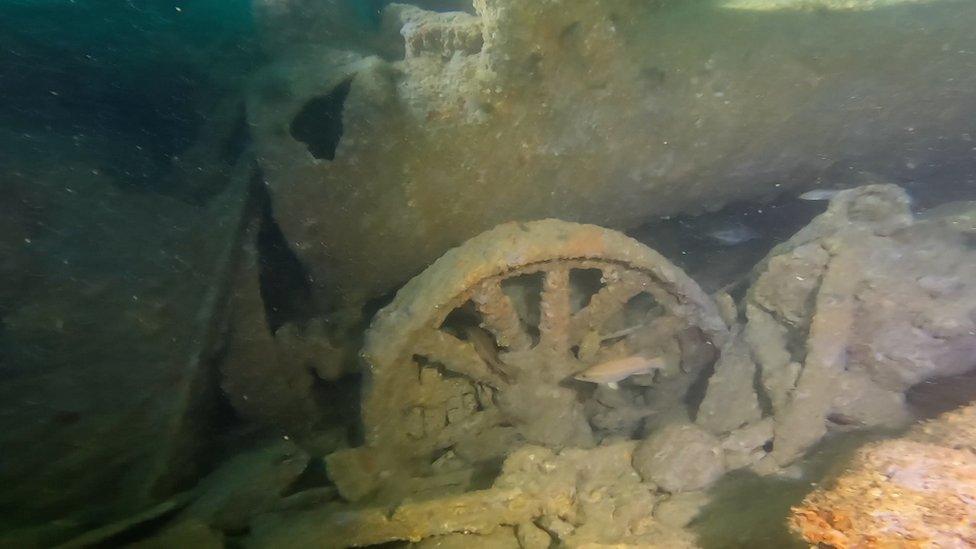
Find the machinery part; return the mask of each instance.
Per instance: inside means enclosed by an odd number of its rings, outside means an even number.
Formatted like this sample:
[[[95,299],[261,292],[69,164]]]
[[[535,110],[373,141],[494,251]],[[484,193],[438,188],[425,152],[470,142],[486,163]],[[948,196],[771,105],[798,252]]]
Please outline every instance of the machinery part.
[[[550,219],[527,223],[505,223],[451,250],[402,288],[392,303],[378,313],[367,335],[363,356],[368,366],[363,406],[367,445],[419,470],[429,469],[457,456],[469,463],[499,456],[520,440],[552,447],[593,445],[594,437],[585,403],[604,389],[572,379],[575,374],[605,360],[655,352],[644,344],[648,332],[677,324],[674,334],[693,329],[704,343],[721,349],[729,332],[711,298],[691,279],[661,255],[617,231]],[[622,387],[619,393],[630,402],[642,403],[642,387]],[[639,385],[648,385],[670,373],[661,370]]]

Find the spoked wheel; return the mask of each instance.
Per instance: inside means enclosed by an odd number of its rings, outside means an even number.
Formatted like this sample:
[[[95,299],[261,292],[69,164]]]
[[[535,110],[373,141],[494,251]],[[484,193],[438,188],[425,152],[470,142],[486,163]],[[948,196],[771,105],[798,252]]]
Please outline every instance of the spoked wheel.
[[[420,468],[454,457],[470,463],[498,456],[520,441],[556,447],[593,445],[594,427],[588,402],[597,386],[574,379],[580,372],[609,360],[661,354],[653,336],[673,325],[673,332],[692,329],[717,349],[729,336],[713,302],[694,281],[656,252],[613,230],[555,220],[503,224],[448,252],[398,293],[394,301],[379,313],[367,335],[364,357],[369,367],[363,409],[367,445]],[[677,374],[663,369],[640,376],[648,386],[658,377]]]

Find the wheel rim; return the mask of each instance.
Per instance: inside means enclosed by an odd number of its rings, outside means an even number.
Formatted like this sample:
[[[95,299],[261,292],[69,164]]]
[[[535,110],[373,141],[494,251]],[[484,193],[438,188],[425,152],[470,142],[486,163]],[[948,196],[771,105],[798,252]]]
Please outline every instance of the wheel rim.
[[[466,446],[483,446],[486,440],[495,440],[496,448],[522,440],[556,447],[592,445],[593,438],[581,395],[593,390],[572,377],[597,362],[641,352],[631,337],[656,318],[672,318],[698,330],[718,349],[729,336],[713,302],[690,278],[656,252],[619,233],[598,227],[551,220],[530,223],[501,225],[450,251],[400,291],[393,303],[378,314],[368,334],[364,355],[369,370],[363,412],[369,446],[393,449],[400,457],[426,463],[449,448],[464,453]]]

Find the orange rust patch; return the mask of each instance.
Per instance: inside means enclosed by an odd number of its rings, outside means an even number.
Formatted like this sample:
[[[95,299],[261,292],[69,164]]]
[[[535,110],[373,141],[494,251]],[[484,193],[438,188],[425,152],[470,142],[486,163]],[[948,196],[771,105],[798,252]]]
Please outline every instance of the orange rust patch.
[[[945,440],[917,442],[910,437],[927,437],[933,430],[928,423],[908,437],[869,445],[858,452],[850,468],[828,489],[819,489],[808,496],[800,506],[793,508],[789,521],[791,529],[809,543],[838,549],[873,548],[976,547],[976,455],[969,450],[976,442],[952,435]],[[935,422],[951,420],[957,413]]]

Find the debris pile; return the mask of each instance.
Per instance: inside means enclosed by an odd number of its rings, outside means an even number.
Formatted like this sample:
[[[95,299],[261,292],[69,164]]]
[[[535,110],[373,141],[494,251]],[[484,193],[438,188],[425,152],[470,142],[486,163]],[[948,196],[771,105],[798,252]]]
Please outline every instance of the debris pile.
[[[719,433],[741,419],[757,417],[756,400],[765,404],[763,415],[773,418],[772,452],[757,465],[759,472],[775,471],[794,462],[831,430],[873,427],[900,427],[912,421],[903,393],[924,380],[961,374],[976,368],[976,286],[976,256],[970,244],[971,233],[949,216],[914,220],[906,193],[894,185],[869,185],[838,193],[825,213],[769,254],[754,270],[753,282],[739,308],[746,320],[740,335],[750,350],[755,365],[740,366],[740,375],[751,380],[755,372],[760,384],[741,383],[736,390],[735,379],[712,378],[697,421]],[[715,374],[722,377],[726,362],[737,355],[725,352]],[[713,393],[718,403],[709,404]]]
[[[397,540],[422,541],[432,547],[453,541],[468,547],[510,547],[545,548],[554,543],[569,546],[612,544],[645,547],[694,547],[694,537],[674,525],[667,525],[653,517],[652,511],[668,497],[657,493],[655,484],[641,477],[632,466],[635,442],[623,441],[591,449],[568,449],[558,452],[539,446],[525,446],[515,451],[506,459],[500,475],[489,489],[425,500],[407,500],[391,508],[381,507],[363,509],[323,508],[293,513],[280,513],[263,517],[253,527],[252,547],[311,546],[336,547],[363,546]]]
[[[708,489],[728,472],[746,468],[760,474],[802,474],[803,454],[831,432],[908,425],[905,391],[922,381],[964,373],[976,367],[974,230],[969,209],[946,206],[916,219],[904,191],[894,185],[869,185],[837,193],[824,213],[758,263],[738,301],[723,292],[711,297],[667,259],[624,235],[600,227],[549,220],[501,225],[450,251],[402,289],[392,303],[376,315],[363,353],[369,369],[362,410],[366,444],[321,455],[342,444],[326,443],[310,455],[290,443],[236,459],[166,508],[90,535],[107,540],[163,513],[170,518],[153,543],[192,538],[202,543],[229,536],[256,548],[288,545],[359,546],[406,540],[423,546],[547,547],[553,545],[619,544],[646,547],[692,547],[696,538],[686,527],[710,500]],[[938,446],[962,423],[949,417],[916,429],[912,439],[864,449],[858,465],[908,471],[888,478],[841,481],[838,490],[868,494],[876,508],[908,483],[922,491],[917,503],[950,522],[967,511],[966,485],[926,480],[950,478],[968,459],[960,448]],[[843,545],[854,530],[870,529],[870,519],[857,514],[859,502],[833,492],[816,492],[792,520],[807,539]],[[894,504],[889,508],[904,529],[916,524]],[[954,529],[947,527],[924,535],[967,536],[966,526]],[[281,378],[281,390],[308,391]],[[309,449],[316,428],[305,426]],[[302,334],[287,326],[284,340]],[[951,492],[955,503],[937,503]],[[240,271],[253,286],[254,272]],[[912,460],[927,459],[922,471]]]

